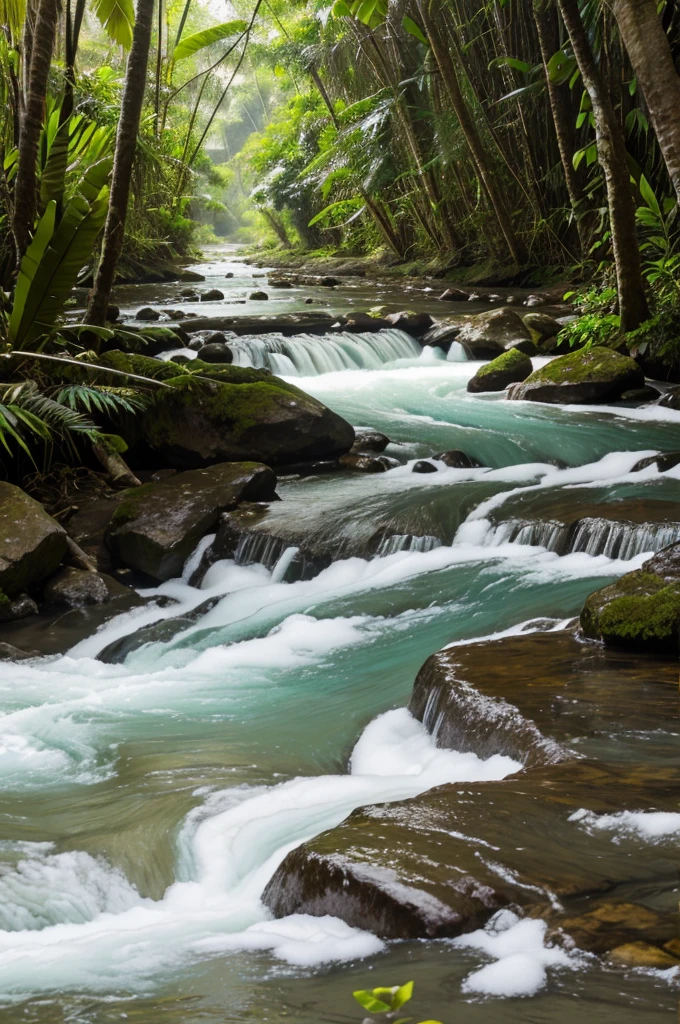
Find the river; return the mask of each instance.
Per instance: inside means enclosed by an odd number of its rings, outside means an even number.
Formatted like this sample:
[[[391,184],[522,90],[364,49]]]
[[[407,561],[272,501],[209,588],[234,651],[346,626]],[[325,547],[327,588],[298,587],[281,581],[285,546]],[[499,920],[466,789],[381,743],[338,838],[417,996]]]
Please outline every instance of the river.
[[[416,980],[415,1011],[448,1024],[566,1024],[577,1013],[595,1024],[666,1021],[677,1006],[677,989],[667,975],[609,970],[592,958],[547,964],[547,979],[530,1000],[481,997],[465,990],[464,980],[489,961],[489,953],[443,941],[386,943],[331,918],[295,917],[273,922],[258,897],[289,849],[339,822],[356,806],[410,796],[445,782],[503,778],[519,766],[508,758],[441,750],[405,710],[416,671],[432,652],[455,641],[529,628],[553,628],[577,614],[587,594],[642,563],[650,552],[680,537],[677,527],[607,526],[611,501],[671,506],[680,499],[680,470],[631,472],[638,459],[657,450],[680,449],[680,414],[659,408],[561,408],[467,394],[464,384],[479,366],[418,347],[395,331],[391,340],[370,338],[321,358],[325,338],[302,339],[276,368],[355,424],[380,428],[395,442],[386,451],[401,464],[385,474],[282,478],[275,521],[282,548],[264,564],[245,558],[214,564],[199,589],[188,585],[189,572],[157,590],[180,603],[130,611],[61,657],[3,666],[0,688],[0,1021],[71,1024],[295,1021],[301,1024],[361,1021],[352,989]],[[220,598],[192,627],[132,653],[121,666],[95,659],[105,645],[159,618],[184,613],[211,596]],[[261,281],[240,260],[216,254],[198,269],[228,296],[200,313],[225,314]],[[286,535],[302,525],[322,541],[340,544],[333,564],[312,579],[292,579]],[[432,308],[431,301],[359,284],[355,289],[311,292],[332,311],[385,298],[390,308]],[[554,509],[576,504],[604,509],[567,553],[558,553]],[[128,312],[143,304],[178,306],[179,285],[120,288],[118,299]],[[413,474],[413,461],[461,447],[486,468]],[[307,288],[278,293],[258,312],[304,308]],[[546,958],[534,933],[518,940],[517,954]],[[380,527],[392,541],[370,556],[362,546]],[[670,722],[664,742],[678,757],[677,723]],[[267,344],[262,344],[240,361],[266,361]]]

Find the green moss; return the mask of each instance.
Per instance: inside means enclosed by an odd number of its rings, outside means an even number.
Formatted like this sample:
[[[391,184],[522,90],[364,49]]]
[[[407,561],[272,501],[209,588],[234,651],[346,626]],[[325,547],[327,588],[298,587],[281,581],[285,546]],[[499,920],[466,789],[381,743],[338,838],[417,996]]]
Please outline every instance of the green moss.
[[[606,642],[629,646],[646,646],[663,650],[676,649],[680,627],[680,585],[668,582],[656,574],[638,570],[625,575],[618,582],[590,596],[582,612],[581,622],[586,635],[604,638]]]
[[[121,526],[129,521],[136,519],[139,513],[140,506],[153,491],[156,485],[152,483],[148,483],[138,487],[132,488],[124,492],[123,498],[117,507],[111,519],[111,524],[117,526]]]
[[[483,366],[477,371],[476,378],[482,378],[493,374],[497,372],[522,371],[531,372],[532,366],[529,356],[517,349],[510,349]]]
[[[569,384],[594,382],[610,379],[614,382],[622,373],[639,372],[638,366],[631,358],[601,347],[595,347],[584,351],[579,351],[555,358],[545,366],[533,372],[525,383],[569,383]]]
[[[6,595],[4,591],[0,587],[0,608],[7,607],[11,606],[11,599]]]

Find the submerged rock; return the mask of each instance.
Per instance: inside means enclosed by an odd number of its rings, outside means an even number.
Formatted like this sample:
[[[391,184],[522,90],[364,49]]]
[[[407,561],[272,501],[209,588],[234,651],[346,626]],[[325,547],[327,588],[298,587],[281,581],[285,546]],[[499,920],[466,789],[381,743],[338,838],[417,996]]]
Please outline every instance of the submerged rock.
[[[438,471],[437,467],[433,463],[426,460],[417,460],[412,467],[412,472],[418,474],[430,474]]]
[[[0,594],[12,597],[30,586],[43,580],[54,572],[64,557],[67,547],[67,536],[63,527],[45,511],[41,505],[18,487],[6,482],[0,482]]]
[[[585,636],[603,640],[608,645],[642,650],[652,654],[680,653],[680,544],[674,544],[658,553],[638,570],[628,573],[612,584],[590,595],[586,601],[580,616],[581,625]]]
[[[361,452],[353,451],[343,456],[338,460],[340,467],[363,473],[382,473],[392,468],[397,464],[396,460],[392,460],[383,456],[368,455]]]
[[[457,449],[453,449],[439,454],[435,456],[436,460],[443,462],[450,468],[477,468],[482,466],[482,463],[462,451]]]
[[[491,392],[497,392],[505,390],[510,384],[523,381],[532,373],[533,367],[529,356],[514,348],[499,356],[479,369],[475,375],[468,381],[467,390],[472,393]]]
[[[508,399],[534,401],[550,403],[582,404],[617,401],[622,393],[630,389],[644,386],[644,373],[632,358],[602,347],[594,347],[586,351],[577,351],[568,355],[557,357],[548,364],[533,372],[523,383],[515,385],[508,393]]]
[[[156,310],[150,307],[144,307],[139,309],[135,315],[135,320],[154,321],[160,319],[160,313]]]
[[[268,500],[275,495],[276,476],[268,467],[255,463],[226,463],[179,474],[158,484],[149,484],[127,491],[109,523],[106,535],[107,543],[117,562],[143,573],[154,580],[161,581],[180,575],[184,563],[202,537],[217,525],[221,513],[234,508],[243,500]]]
[[[97,573],[84,571],[68,566],[61,569],[47,581],[43,590],[43,599],[49,603],[74,608],[92,604],[101,604],[109,601],[109,588],[105,579]]]
[[[533,345],[531,333],[517,313],[509,308],[502,308],[475,315],[464,322],[457,340],[462,344],[468,358],[474,360],[495,358],[508,348],[523,344]]]

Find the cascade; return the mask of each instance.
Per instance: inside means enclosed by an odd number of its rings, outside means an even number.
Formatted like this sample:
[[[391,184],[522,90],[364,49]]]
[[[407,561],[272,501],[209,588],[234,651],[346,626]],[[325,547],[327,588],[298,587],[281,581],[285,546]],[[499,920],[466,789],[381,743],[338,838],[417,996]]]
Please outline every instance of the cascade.
[[[416,552],[427,552],[442,545],[440,538],[430,535],[419,536],[408,534],[397,534],[385,538],[381,541],[376,553],[376,557],[382,557],[403,551]]]
[[[363,369],[376,370],[396,360],[418,358],[421,353],[421,346],[406,332],[395,329],[385,329],[378,332],[357,333],[341,332],[320,336],[305,334],[289,337],[278,335],[230,339],[229,346],[232,351],[234,365],[267,369],[281,376],[313,376],[338,371]]]
[[[588,517],[569,524],[552,521],[539,521],[509,520],[492,527],[487,535],[486,544],[493,547],[509,543],[541,547],[561,555],[572,553],[584,553],[593,557],[603,555],[610,558],[628,561],[645,552],[656,552],[669,545],[680,541],[680,524],[664,523],[648,523],[638,524]]]

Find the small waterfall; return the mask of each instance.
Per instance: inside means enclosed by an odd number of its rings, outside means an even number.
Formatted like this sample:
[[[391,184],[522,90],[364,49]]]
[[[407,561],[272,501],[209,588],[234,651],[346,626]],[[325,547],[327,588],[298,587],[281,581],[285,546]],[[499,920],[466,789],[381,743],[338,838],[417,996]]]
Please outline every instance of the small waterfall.
[[[552,521],[535,521],[509,520],[493,527],[487,536],[486,544],[493,547],[509,543],[532,546],[539,546],[561,555],[572,553],[583,553],[593,556],[603,555],[620,560],[629,560],[644,552],[656,552],[669,545],[680,541],[680,523],[650,523],[636,524],[625,521],[615,521],[593,517],[586,517],[569,524]]]
[[[406,332],[395,329],[385,329],[378,332],[366,333],[341,332],[320,336],[304,334],[291,337],[276,335],[230,339],[229,346],[233,354],[233,364],[239,366],[270,369],[274,374],[286,376],[314,376],[335,371],[365,369],[376,370],[396,360],[417,358],[421,352],[421,346]]]
[[[264,565],[267,569],[273,569],[288,550],[289,546],[285,541],[280,538],[263,533],[251,531],[243,534],[239,540],[233,557],[236,564],[244,566],[257,563]]]
[[[438,537],[430,535],[419,536],[408,534],[398,534],[383,538],[376,552],[376,557],[382,557],[403,551],[418,552],[426,552],[441,546],[442,542]]]

